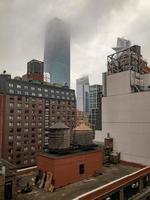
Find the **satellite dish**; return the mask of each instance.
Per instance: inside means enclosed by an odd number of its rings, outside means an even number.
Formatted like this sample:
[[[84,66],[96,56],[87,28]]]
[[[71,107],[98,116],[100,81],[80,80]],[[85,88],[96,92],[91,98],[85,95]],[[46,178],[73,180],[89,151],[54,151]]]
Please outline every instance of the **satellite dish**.
[[[5,71],[4,69],[3,74],[6,74],[6,70]]]

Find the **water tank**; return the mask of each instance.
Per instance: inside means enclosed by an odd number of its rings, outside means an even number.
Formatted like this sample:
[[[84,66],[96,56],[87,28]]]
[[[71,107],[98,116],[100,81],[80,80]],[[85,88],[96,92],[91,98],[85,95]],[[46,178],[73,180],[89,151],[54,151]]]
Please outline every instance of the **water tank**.
[[[73,130],[73,143],[74,145],[83,146],[89,146],[93,144],[93,131],[88,125],[87,126],[84,122],[80,124],[75,128]]]
[[[49,150],[58,150],[70,148],[70,131],[69,127],[68,127],[64,124],[59,122],[59,123],[54,124],[54,125],[49,128],[49,139],[48,146]]]

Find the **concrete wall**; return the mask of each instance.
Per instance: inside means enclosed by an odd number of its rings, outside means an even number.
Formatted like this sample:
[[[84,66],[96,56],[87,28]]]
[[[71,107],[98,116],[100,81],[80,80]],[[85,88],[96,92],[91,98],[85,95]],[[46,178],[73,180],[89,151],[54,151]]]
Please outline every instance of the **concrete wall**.
[[[130,71],[126,71],[118,73],[117,73],[110,75],[107,76],[107,96],[109,96],[121,94],[131,93],[130,80]]]
[[[146,73],[148,74],[141,75],[141,77],[143,80],[144,84],[144,88],[145,90],[150,89],[148,86],[150,86],[150,73]]]
[[[121,152],[121,159],[129,162],[133,162],[146,165],[150,165],[150,92],[141,92],[139,93],[126,94],[122,95],[105,97],[102,100],[102,133],[99,133],[100,135],[98,140],[102,140],[106,135],[108,131],[114,139],[114,150]]]

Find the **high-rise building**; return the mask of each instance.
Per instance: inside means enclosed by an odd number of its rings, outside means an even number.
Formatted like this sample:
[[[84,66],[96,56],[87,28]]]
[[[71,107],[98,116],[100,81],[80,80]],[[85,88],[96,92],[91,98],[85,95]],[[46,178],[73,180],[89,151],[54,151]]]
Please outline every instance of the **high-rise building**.
[[[77,109],[80,111],[84,112],[84,114],[88,115],[89,109],[89,77],[87,76],[83,76],[83,77],[76,80],[76,87],[77,103]]]
[[[144,165],[150,165],[150,155],[149,146],[150,136],[149,132],[150,128],[150,87],[150,68],[148,67],[141,54],[140,46],[134,45],[127,49],[108,56],[108,70],[106,76],[106,87],[107,91],[106,95],[102,99],[102,133],[97,137],[102,141],[109,131],[111,137],[114,139],[114,152],[121,152],[121,160],[128,162]]]
[[[129,40],[127,40],[123,38],[117,38],[117,46],[112,48],[113,50],[117,52],[130,47],[131,45],[131,41]]]
[[[2,157],[10,162],[15,165],[19,168],[31,166],[36,164],[36,153],[42,150],[44,146],[48,145],[48,139],[49,127],[58,122],[62,122],[68,126],[71,130],[75,127],[76,117],[76,108],[75,91],[68,88],[64,86],[62,87],[58,87],[51,85],[46,84],[42,84],[35,82],[24,81],[20,79],[12,79],[10,75],[2,74],[0,77],[0,144],[2,151]]]
[[[59,19],[55,18],[50,22],[47,26],[45,37],[44,57],[44,71],[50,73],[50,82],[53,83],[57,83],[63,85],[68,85],[70,88],[70,32],[69,27],[66,23]]]
[[[91,85],[89,88],[89,121],[92,126],[93,129],[96,130],[101,130],[102,128],[101,113],[102,115],[101,111],[101,107],[102,91],[102,85],[98,85],[94,84],[96,85]]]

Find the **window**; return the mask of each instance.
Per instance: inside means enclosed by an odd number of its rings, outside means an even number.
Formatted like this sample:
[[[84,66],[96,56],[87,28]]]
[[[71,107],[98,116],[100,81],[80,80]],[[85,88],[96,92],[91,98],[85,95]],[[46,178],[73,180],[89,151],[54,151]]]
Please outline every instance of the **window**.
[[[54,90],[51,90],[51,93],[54,93]]]
[[[28,108],[29,106],[29,104],[25,104],[25,108]]]
[[[17,120],[21,120],[21,116],[17,116]]]
[[[11,122],[9,122],[9,126],[13,126],[13,123]]]
[[[56,93],[59,94],[59,92],[60,91],[56,90]]]
[[[8,136],[8,139],[11,140],[13,139],[13,136]]]
[[[30,129],[26,128],[25,127],[24,132],[28,132],[28,130]]]
[[[14,90],[10,89],[9,88],[9,93],[14,94]]]
[[[21,89],[21,85],[17,85],[17,88],[20,89]]]
[[[25,146],[24,151],[28,151],[28,147],[26,147]]]
[[[14,129],[12,127],[10,130],[9,128],[9,133],[13,133],[14,131]]]
[[[24,89],[28,89],[28,85],[27,87],[25,84]]]
[[[25,95],[29,95],[29,92],[25,92]]]
[[[9,120],[13,120],[13,116],[9,116]]]
[[[64,94],[64,91],[61,91],[61,94]]]
[[[17,147],[18,146],[21,146],[21,142],[16,142]]]
[[[21,114],[21,110],[17,110],[17,113],[20,114]]]
[[[35,90],[35,87],[31,87],[31,90]]]
[[[31,150],[35,150],[35,147],[33,146],[31,146]]]
[[[39,88],[38,87],[38,91],[41,91],[43,89]]]
[[[79,174],[84,174],[84,169],[85,171],[84,166],[85,168],[84,164],[80,164],[79,167]]]
[[[17,128],[17,132],[21,132],[21,128]]]
[[[35,96],[35,93],[31,92],[33,93],[30,95]]]
[[[26,121],[27,120],[29,119],[29,116],[26,116],[24,117]]]
[[[35,161],[35,159],[31,159],[31,163],[34,163]]]
[[[13,87],[13,84],[11,83],[9,83],[9,87]]]
[[[18,107],[20,108],[22,105],[23,104],[18,103],[17,106]]]
[[[13,103],[9,103],[9,107],[12,107],[10,108],[14,107],[14,104]]]
[[[44,92],[48,92],[48,89],[44,89]]]
[[[19,141],[21,138],[21,136],[18,135],[17,138]]]
[[[24,164],[27,164],[28,162],[28,160],[24,160]]]
[[[17,94],[21,94],[21,91],[17,91]]]
[[[40,93],[37,95],[40,97],[42,97],[42,94]]]

